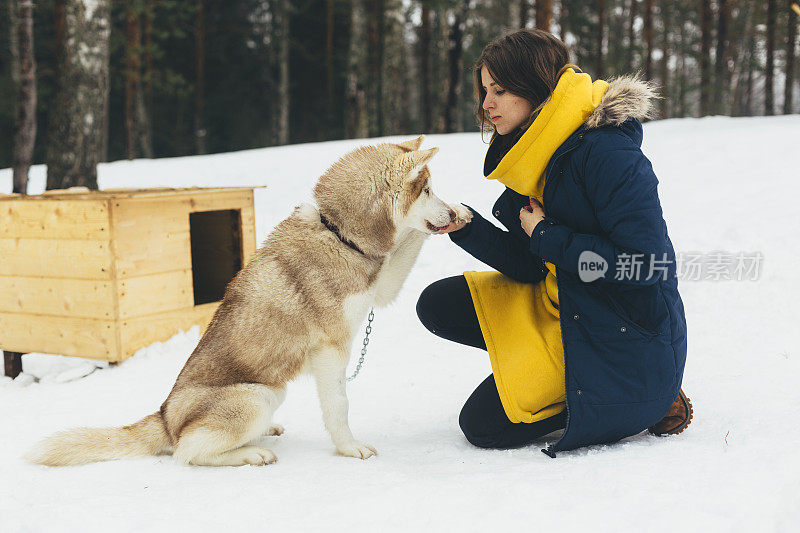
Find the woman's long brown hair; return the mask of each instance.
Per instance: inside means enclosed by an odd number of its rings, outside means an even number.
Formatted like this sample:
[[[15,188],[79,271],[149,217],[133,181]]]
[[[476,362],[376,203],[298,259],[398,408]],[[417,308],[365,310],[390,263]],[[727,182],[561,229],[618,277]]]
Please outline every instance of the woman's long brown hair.
[[[481,107],[487,94],[482,85],[481,70],[484,65],[494,81],[504,89],[515,95],[524,98],[531,104],[533,111],[529,117],[517,130],[515,137],[519,137],[533,122],[552,94],[560,77],[567,68],[580,69],[576,65],[569,63],[569,53],[565,44],[549,32],[536,29],[522,29],[494,40],[484,48],[473,69],[476,88],[477,99],[475,112],[482,132],[493,131],[492,140],[498,135],[494,126],[489,119],[489,113]]]

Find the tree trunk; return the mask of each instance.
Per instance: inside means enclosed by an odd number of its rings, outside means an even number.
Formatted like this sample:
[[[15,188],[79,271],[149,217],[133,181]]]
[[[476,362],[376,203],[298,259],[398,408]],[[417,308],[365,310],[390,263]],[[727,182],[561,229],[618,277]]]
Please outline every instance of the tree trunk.
[[[563,41],[565,41],[568,30],[567,23],[568,17],[568,13],[567,0],[560,0],[559,23],[560,33],[559,38]]]
[[[144,57],[144,68],[143,75],[140,79],[141,85],[137,92],[138,96],[137,103],[137,112],[139,124],[140,145],[142,153],[147,159],[154,157],[150,111],[153,104],[152,80],[154,75],[153,60],[153,24],[155,5],[155,0],[145,0],[143,15]]]
[[[520,0],[519,5],[519,28],[526,28],[528,23],[531,18],[531,5],[530,0]]]
[[[535,27],[549,32],[552,23],[553,13],[552,0],[536,0],[535,5]]]
[[[335,29],[334,22],[334,0],[326,0],[326,35],[325,54],[326,76],[327,107],[329,116],[334,107],[334,33]]]
[[[7,0],[9,35],[10,69],[13,84],[17,86],[20,82],[20,67],[19,63],[20,59],[19,40],[18,0]]]
[[[765,87],[765,115],[774,115],[774,61],[775,39],[776,13],[776,9],[775,0],[767,0],[766,45]]]
[[[800,19],[800,11],[796,14],[791,11],[791,4],[797,2],[797,0],[789,0],[790,8],[788,15],[787,41],[786,56],[786,75],[784,97],[784,114],[791,114],[792,110],[794,83],[795,49],[796,45],[798,19]]]
[[[718,27],[716,52],[713,109],[713,114],[722,114],[727,98],[728,76],[728,69],[727,65],[728,59],[728,28],[730,20],[731,3],[726,0],[718,0]]]
[[[66,50],[67,14],[66,16],[67,6],[67,0],[55,0],[54,5],[54,45],[56,69],[60,68],[63,61]],[[60,79],[62,77],[57,73],[56,79]]]
[[[137,158],[138,123],[137,116],[137,103],[139,96],[141,60],[140,62],[141,36],[140,21],[137,0],[126,0],[125,7],[126,35],[125,62],[125,108],[126,154],[128,161]]]
[[[383,57],[384,35],[384,0],[372,0],[367,2],[368,10],[368,47],[367,68],[368,72],[367,85],[367,108],[369,128],[369,135],[373,137],[384,135],[383,104]]]
[[[606,14],[605,5],[605,0],[597,0],[598,23],[598,27],[596,36],[597,58],[595,72],[596,77],[600,79],[604,78],[604,54],[603,47],[604,43],[605,23]]]
[[[17,111],[14,132],[13,167],[13,193],[27,194],[28,174],[32,161],[36,135],[36,107],[37,103],[36,82],[36,64],[34,56],[33,3],[29,0],[13,0],[12,3],[17,4],[19,9],[16,19],[18,26],[17,32],[19,49],[19,64],[17,95]]]
[[[701,44],[700,67],[701,74],[700,87],[700,116],[705,116],[710,114],[710,100],[709,96],[711,87],[710,70],[710,54],[712,34],[712,13],[710,0],[701,0]]]
[[[686,39],[687,41],[685,26],[682,22],[679,25],[678,36],[680,44],[677,67],[677,104],[678,108],[677,117],[686,117],[686,86],[687,82],[686,67],[686,54],[687,50]]]
[[[670,85],[669,78],[669,59],[672,53],[670,43],[671,21],[672,15],[671,0],[661,0],[660,7],[660,11],[663,29],[661,50],[662,48],[661,69],[660,77],[661,79],[661,93],[662,97],[660,101],[660,116],[663,120],[669,117],[669,103],[670,105],[669,90]]]
[[[203,154],[207,153],[207,130],[204,125],[204,101],[205,39],[206,32],[205,19],[205,0],[197,0],[197,9],[195,19],[195,86],[194,121],[195,154]]]
[[[644,0],[644,33],[646,50],[645,51],[645,78],[648,80],[653,80],[652,55],[654,44],[653,17],[653,0]]]
[[[627,64],[629,72],[634,70],[636,34],[635,33],[635,20],[638,14],[638,0],[631,0],[630,9],[630,14],[628,19],[627,36],[628,47],[627,48]]]
[[[81,186],[97,189],[97,164],[101,158],[107,132],[105,118],[109,89],[109,58],[110,0],[66,0],[64,7],[64,26],[62,59],[58,68],[59,82],[51,113],[47,160],[47,189]]]
[[[444,113],[445,133],[461,131],[461,124],[459,120],[458,105],[460,100],[463,63],[463,44],[464,26],[469,6],[469,0],[462,0],[460,8],[455,11],[454,23],[450,29],[448,42],[449,46],[448,55],[449,72],[447,98]]]
[[[748,55],[749,59],[748,63],[746,81],[743,99],[743,104],[742,115],[747,116],[753,116],[754,77],[754,73],[758,64],[756,31],[759,9],[753,9],[752,18],[752,27],[748,41]]]
[[[518,23],[519,24],[521,16],[520,9],[520,3],[513,1],[508,1],[505,5],[506,7],[505,16],[506,14],[505,27],[510,33],[519,29]]]
[[[345,122],[346,136],[350,138],[365,138],[368,134],[368,129],[364,83],[365,70],[364,43],[366,34],[364,9],[363,0],[351,0],[351,11],[350,15],[351,21],[350,40],[348,56],[348,72],[346,84]]]
[[[278,0],[277,4],[278,10],[278,24],[279,35],[278,39],[279,53],[278,63],[279,67],[278,100],[279,114],[277,144],[286,146],[290,141],[290,129],[289,118],[291,101],[290,96],[289,51],[290,41],[290,0]]]
[[[420,44],[419,54],[420,60],[421,93],[422,115],[422,127],[424,132],[431,132],[433,125],[432,90],[431,89],[431,67],[430,58],[432,53],[431,42],[431,14],[429,0],[422,0],[422,21],[419,40]]]
[[[745,116],[745,95],[748,73],[752,67],[753,60],[754,27],[755,21],[753,15],[755,11],[754,6],[751,2],[737,10],[736,24],[733,25],[737,32],[729,38],[731,51],[728,56],[734,58],[734,63],[732,79],[732,96],[730,104],[730,116]]]

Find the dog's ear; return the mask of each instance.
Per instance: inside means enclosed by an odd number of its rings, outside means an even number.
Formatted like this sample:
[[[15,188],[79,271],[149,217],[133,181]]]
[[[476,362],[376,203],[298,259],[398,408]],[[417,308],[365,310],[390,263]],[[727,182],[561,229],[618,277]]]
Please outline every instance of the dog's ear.
[[[396,156],[394,162],[396,167],[407,176],[407,180],[416,178],[420,171],[431,159],[438,151],[438,148],[431,148],[431,149],[420,151],[412,151]]]
[[[415,151],[419,149],[426,135],[421,135],[416,139],[411,140],[398,144],[399,148],[400,147],[407,151]]]

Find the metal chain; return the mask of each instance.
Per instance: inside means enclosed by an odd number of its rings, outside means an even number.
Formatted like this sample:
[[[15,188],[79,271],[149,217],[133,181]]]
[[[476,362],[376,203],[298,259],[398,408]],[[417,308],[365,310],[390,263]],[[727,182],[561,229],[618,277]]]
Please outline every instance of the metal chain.
[[[367,346],[369,342],[369,336],[372,330],[371,325],[374,319],[374,314],[373,309],[371,309],[368,318],[368,323],[365,330],[365,336],[363,340],[363,346],[361,350],[361,354],[357,364],[354,372],[351,376],[346,379],[347,382],[354,380],[359,373],[364,362],[365,357],[367,350]]]

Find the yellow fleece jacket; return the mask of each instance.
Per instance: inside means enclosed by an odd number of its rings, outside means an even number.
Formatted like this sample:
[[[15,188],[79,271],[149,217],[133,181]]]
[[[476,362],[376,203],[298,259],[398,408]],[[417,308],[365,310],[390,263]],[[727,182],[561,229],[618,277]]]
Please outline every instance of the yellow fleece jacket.
[[[464,272],[487,348],[498,391],[505,413],[512,422],[535,422],[559,413],[565,408],[565,380],[564,357],[560,326],[555,265],[545,262],[548,271],[544,281],[534,284],[517,282],[495,271],[480,272],[470,271]],[[531,126],[505,155],[487,179],[496,179],[518,193],[535,198],[542,204],[545,180],[544,171],[554,151],[594,112],[609,84],[601,80],[593,82],[589,75],[569,69],[562,74],[552,95]]]

